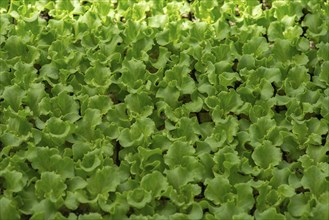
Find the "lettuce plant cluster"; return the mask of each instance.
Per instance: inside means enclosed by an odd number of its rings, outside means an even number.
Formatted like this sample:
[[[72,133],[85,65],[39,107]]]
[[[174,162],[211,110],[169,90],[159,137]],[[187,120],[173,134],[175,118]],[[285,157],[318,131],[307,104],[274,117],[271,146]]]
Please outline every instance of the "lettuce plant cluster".
[[[328,135],[329,115],[329,1],[321,0],[272,1],[244,0],[225,1],[221,0],[191,1],[141,0],[0,0],[0,157],[0,219],[7,220],[21,219],[116,220],[132,219],[177,220],[222,219],[245,220],[252,219],[267,220],[328,219],[329,195],[329,139]]]

